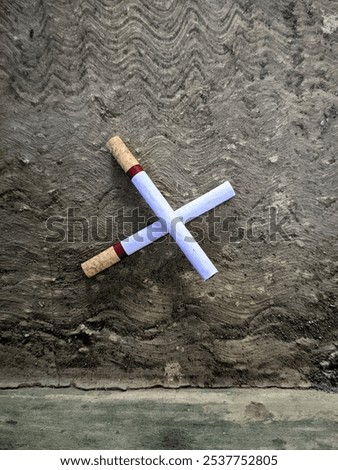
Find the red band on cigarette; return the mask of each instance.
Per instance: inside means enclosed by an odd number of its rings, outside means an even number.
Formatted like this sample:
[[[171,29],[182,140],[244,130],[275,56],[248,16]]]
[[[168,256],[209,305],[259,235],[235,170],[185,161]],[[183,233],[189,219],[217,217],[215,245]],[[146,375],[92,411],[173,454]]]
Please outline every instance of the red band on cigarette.
[[[116,253],[120,259],[120,260],[128,256],[123,247],[121,243],[120,242],[116,242],[113,247]]]
[[[127,171],[127,174],[131,180],[137,173],[143,171],[143,169],[141,165],[138,164],[133,166]]]

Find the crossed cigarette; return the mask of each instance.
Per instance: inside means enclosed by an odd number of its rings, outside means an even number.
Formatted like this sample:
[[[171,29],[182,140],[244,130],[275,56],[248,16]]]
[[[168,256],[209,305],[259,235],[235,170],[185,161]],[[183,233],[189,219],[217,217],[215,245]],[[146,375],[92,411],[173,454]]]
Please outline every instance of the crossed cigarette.
[[[115,264],[125,257],[134,253],[169,233],[174,239],[185,255],[197,271],[203,280],[207,280],[218,272],[216,268],[185,226],[186,223],[233,197],[235,193],[230,183],[225,182],[212,190],[174,211],[139,163],[126,146],[119,136],[115,136],[108,141],[107,146],[117,161],[159,220],[141,230],[122,241],[118,241],[112,246],[80,265],[87,277],[92,277],[102,271]]]

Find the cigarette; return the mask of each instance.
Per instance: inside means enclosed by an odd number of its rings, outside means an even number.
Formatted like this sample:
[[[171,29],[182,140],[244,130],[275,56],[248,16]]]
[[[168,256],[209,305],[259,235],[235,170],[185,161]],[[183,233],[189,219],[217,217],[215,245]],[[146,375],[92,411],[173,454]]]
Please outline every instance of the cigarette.
[[[165,225],[168,231],[203,280],[207,280],[218,272],[214,265],[193,237],[182,221],[176,217],[174,211],[164,197],[136,159],[128,149],[120,137],[114,136],[107,144],[117,161],[130,178],[133,184],[147,203],[154,213]]]
[[[115,264],[124,258],[131,255],[149,245],[158,239],[168,234],[166,225],[159,220],[121,241],[116,243],[112,246],[82,264],[81,266],[87,277],[92,277]],[[210,191],[183,206],[175,211],[175,217],[181,218],[184,225],[235,196],[235,193],[230,183],[226,181]]]

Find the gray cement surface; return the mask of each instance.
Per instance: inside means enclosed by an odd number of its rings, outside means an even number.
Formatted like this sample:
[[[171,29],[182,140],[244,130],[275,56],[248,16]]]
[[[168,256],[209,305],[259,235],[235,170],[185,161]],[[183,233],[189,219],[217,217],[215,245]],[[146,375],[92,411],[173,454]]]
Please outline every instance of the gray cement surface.
[[[222,449],[338,449],[338,395],[313,390],[241,389],[230,389],[218,391],[202,390],[165,390],[161,389],[126,391],[82,391],[70,388],[61,389],[41,388],[26,388],[14,390],[0,390],[0,449]]]
[[[1,307],[0,312],[0,387],[25,385],[134,388],[160,386],[236,387],[259,386],[336,388],[338,368],[337,229],[338,56],[337,1],[322,0],[122,0],[31,0],[2,0],[0,22],[2,47],[0,53],[0,204],[2,228],[0,232]],[[112,135],[120,134],[175,209],[228,179],[238,195],[216,210],[214,221],[204,218],[190,227],[220,272],[204,284],[168,237],[92,279],[86,279],[79,264],[138,228],[137,208],[148,219],[152,214],[104,146]],[[104,227],[114,215],[111,232]],[[122,208],[129,222],[122,226]]]

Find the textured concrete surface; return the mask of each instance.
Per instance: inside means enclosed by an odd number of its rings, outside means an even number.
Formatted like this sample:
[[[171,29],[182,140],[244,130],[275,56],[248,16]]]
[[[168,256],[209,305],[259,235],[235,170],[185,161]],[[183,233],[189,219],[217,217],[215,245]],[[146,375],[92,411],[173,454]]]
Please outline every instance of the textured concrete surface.
[[[337,345],[337,180],[338,38],[337,1],[324,0],[163,0],[45,0],[2,0],[0,26],[2,45],[0,54],[1,232],[0,387],[24,385],[75,385],[87,388],[107,387],[192,386],[218,387],[223,386],[337,387],[338,356]],[[202,283],[176,246],[167,238],[90,281],[81,272],[80,263],[123,236],[121,208],[130,216],[125,235],[137,229],[136,207],[147,217],[152,215],[104,147],[108,138],[117,133],[121,135],[175,208],[228,179],[233,184],[238,196],[215,212],[222,220],[209,235],[210,222],[204,219],[192,230],[221,272],[207,283]],[[64,230],[68,208],[76,208],[75,217],[85,217],[94,233],[96,216],[100,240],[79,230],[87,224],[78,221],[74,233],[68,225],[67,237],[56,241],[56,232],[45,225],[50,216],[58,217],[57,230]],[[105,233],[105,217],[115,216],[112,233]],[[275,221],[284,223],[280,232]]]
[[[73,389],[26,388],[17,390],[0,391],[0,449],[337,449],[338,437],[338,395],[310,390],[289,390],[265,389],[247,390],[231,389],[219,391],[195,390],[145,390],[123,392],[119,391],[95,391],[85,392]]]

